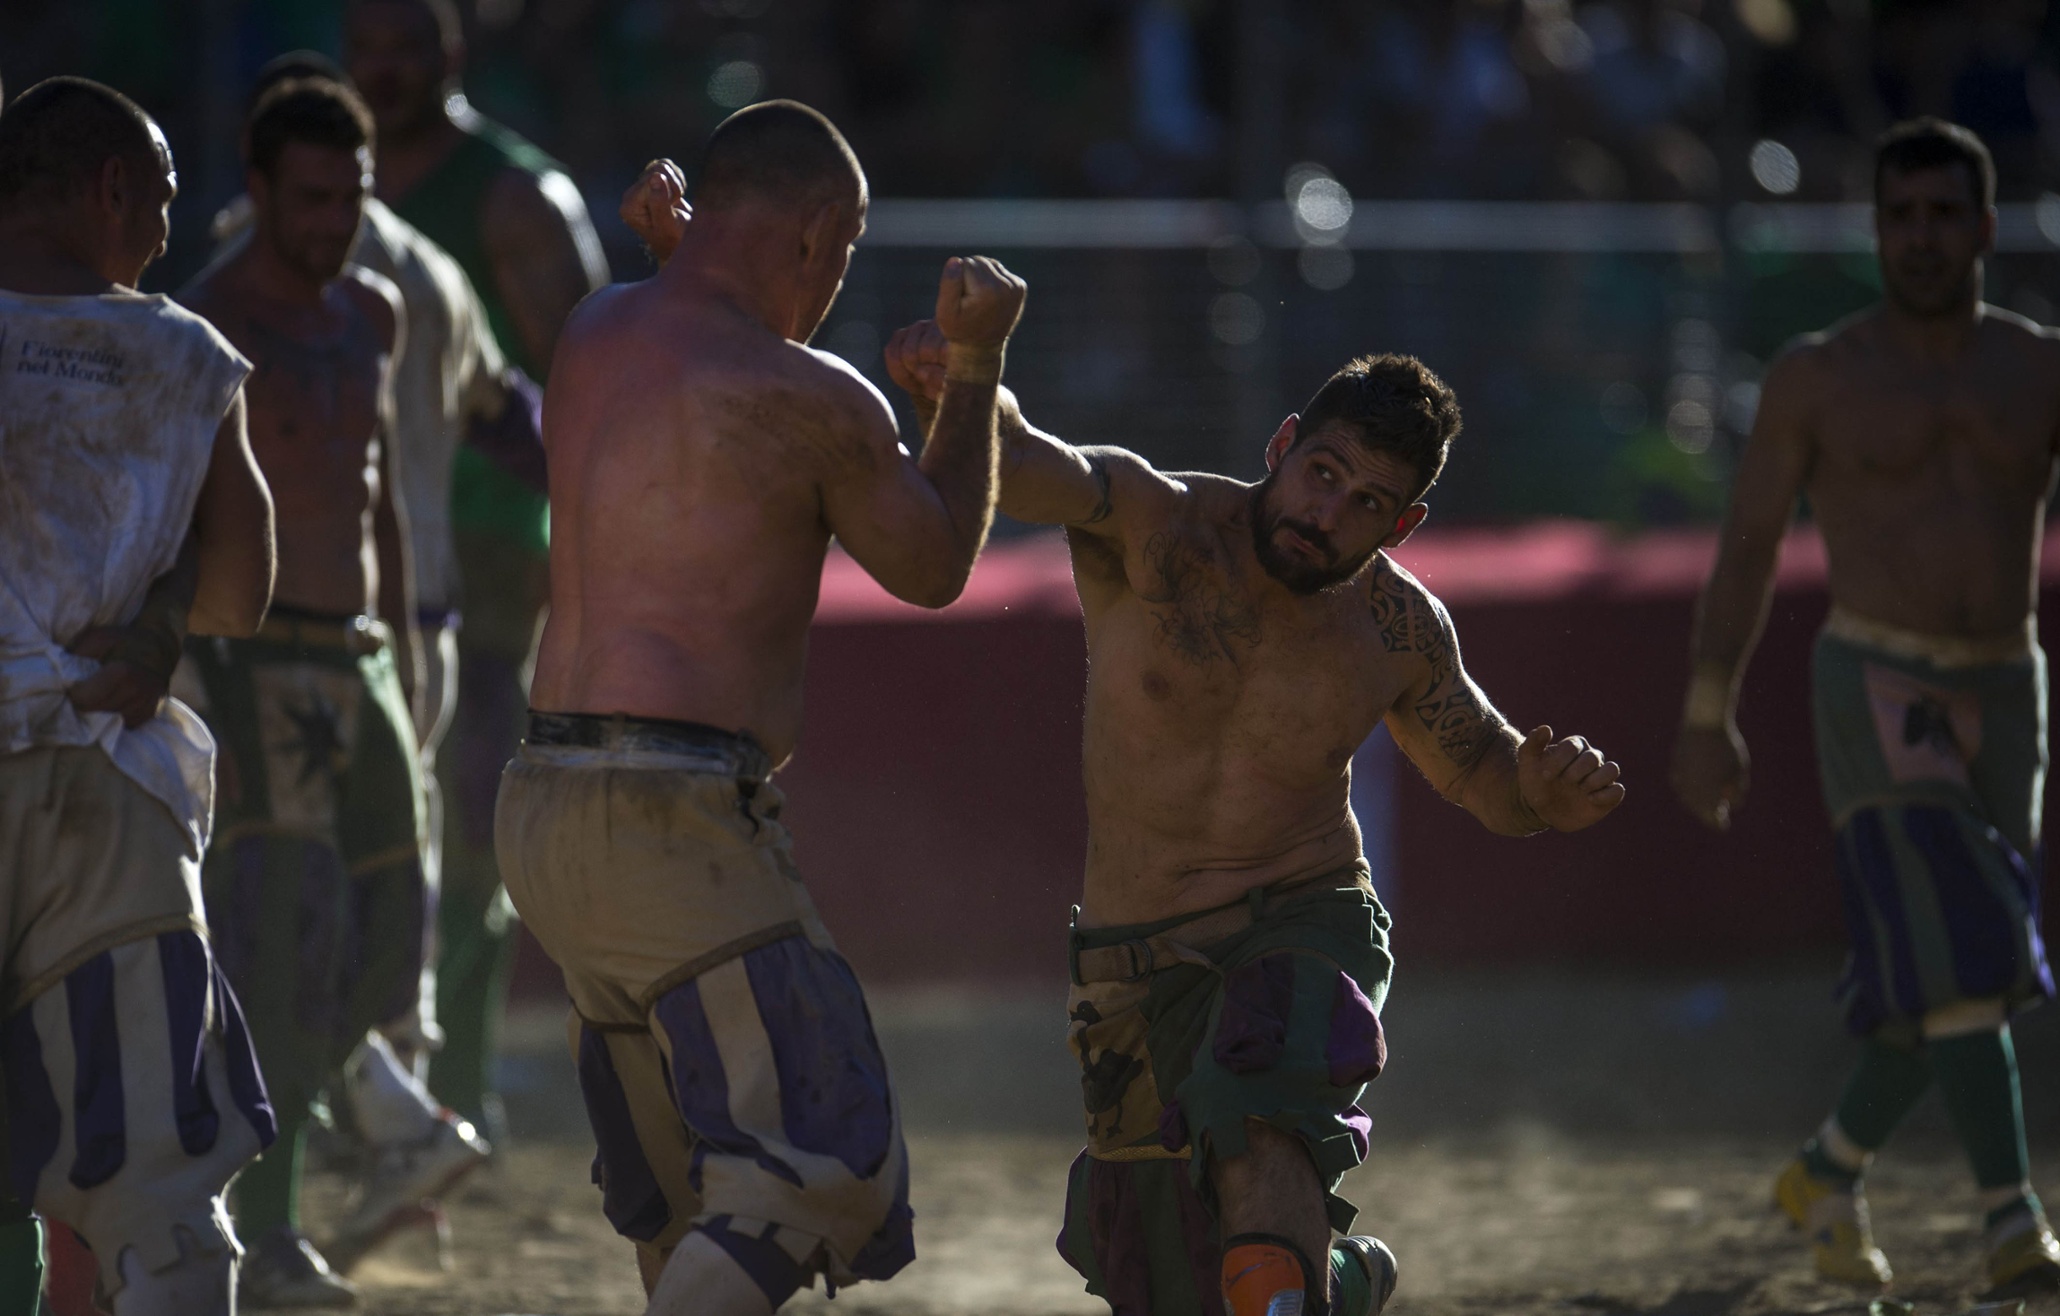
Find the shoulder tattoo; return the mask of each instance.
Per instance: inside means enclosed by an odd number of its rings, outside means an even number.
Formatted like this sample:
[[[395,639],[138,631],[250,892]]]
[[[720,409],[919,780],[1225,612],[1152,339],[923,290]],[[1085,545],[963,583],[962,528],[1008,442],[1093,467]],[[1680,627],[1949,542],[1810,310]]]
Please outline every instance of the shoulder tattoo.
[[[1099,493],[1098,503],[1091,514],[1072,523],[1080,525],[1093,525],[1106,519],[1112,514],[1111,491],[1112,483],[1106,460],[1101,454],[1090,453],[1085,455],[1088,466],[1096,481]]]
[[[1373,573],[1370,605],[1384,647],[1388,653],[1413,653],[1425,661],[1430,673],[1422,695],[1412,703],[1413,712],[1437,743],[1441,752],[1463,772],[1475,766],[1502,735],[1502,718],[1489,707],[1460,665],[1456,631],[1444,606],[1433,597],[1385,564]]]

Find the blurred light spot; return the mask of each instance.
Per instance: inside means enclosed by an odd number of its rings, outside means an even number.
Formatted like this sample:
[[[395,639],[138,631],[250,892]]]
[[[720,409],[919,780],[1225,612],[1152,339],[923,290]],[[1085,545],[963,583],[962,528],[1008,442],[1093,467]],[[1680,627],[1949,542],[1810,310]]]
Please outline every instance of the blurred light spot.
[[[1721,347],[1721,335],[1714,324],[1705,319],[1689,318],[1676,322],[1672,331],[1674,363],[1679,370],[1712,374],[1716,369]]]
[[[1705,374],[1683,372],[1670,379],[1665,397],[1669,405],[1683,399],[1697,402],[1713,410],[1716,404],[1717,392],[1715,380]]]
[[[1726,391],[1725,400],[1727,425],[1734,434],[1748,435],[1751,431],[1756,415],[1761,393],[1761,386],[1757,381],[1740,380],[1731,384]]]
[[[1794,12],[1786,0],[1739,0],[1736,7],[1740,23],[1761,43],[1770,46],[1784,46],[1794,41],[1797,34],[1797,23]]]
[[[1698,455],[1709,450],[1714,438],[1714,420],[1709,405],[1693,399],[1683,399],[1676,402],[1668,409],[1665,425],[1668,439],[1675,447],[1688,454]]]
[[[1336,291],[1349,283],[1354,273],[1354,258],[1348,250],[1332,246],[1308,246],[1300,251],[1297,259],[1298,271],[1305,282],[1311,287],[1321,291]]]
[[[469,116],[472,112],[468,99],[462,90],[453,90],[445,95],[444,106],[446,114],[455,120],[461,120]]]
[[[1209,270],[1219,283],[1233,287],[1243,286],[1258,275],[1261,265],[1261,254],[1255,244],[1242,236],[1230,236],[1219,239],[1210,246],[1207,257]]]
[[[1800,163],[1792,150],[1782,143],[1769,139],[1762,139],[1752,147],[1749,157],[1749,167],[1754,180],[1769,193],[1784,196],[1795,192],[1801,181]]]
[[[1291,205],[1296,202],[1303,187],[1315,179],[1331,179],[1332,175],[1328,168],[1318,163],[1306,161],[1291,166],[1286,172],[1284,184],[1284,198]]]
[[[728,109],[740,108],[757,100],[763,86],[763,74],[759,65],[749,60],[737,59],[720,64],[711,75],[707,85],[707,93],[710,100],[719,106]]]
[[[1349,224],[1353,211],[1353,201],[1348,191],[1334,179],[1326,177],[1308,179],[1295,195],[1294,206],[1296,219],[1321,233],[1337,233]]]
[[[1652,1211],[1661,1214],[1695,1215],[1701,1212],[1703,1204],[1702,1192],[1693,1188],[1678,1187],[1657,1189],[1651,1195],[1650,1202]]]
[[[1594,45],[1585,30],[1569,17],[1561,16],[1542,22],[1532,30],[1540,53],[1558,72],[1574,74],[1585,72],[1594,62]]]
[[[1210,305],[1209,320],[1212,333],[1221,342],[1235,347],[1257,342],[1265,328],[1265,313],[1257,301],[1247,294],[1236,292],[1219,294]]]
[[[1615,433],[1627,435],[1643,427],[1648,419],[1648,405],[1644,394],[1637,386],[1627,381],[1617,381],[1607,386],[1601,396],[1600,408],[1604,425]]]
[[[2034,214],[2039,231],[2052,244],[2060,247],[2060,194],[2045,192],[2034,203]]]
[[[881,344],[879,333],[875,325],[865,320],[848,320],[833,330],[822,344],[823,348],[863,371],[871,368],[879,359]]]

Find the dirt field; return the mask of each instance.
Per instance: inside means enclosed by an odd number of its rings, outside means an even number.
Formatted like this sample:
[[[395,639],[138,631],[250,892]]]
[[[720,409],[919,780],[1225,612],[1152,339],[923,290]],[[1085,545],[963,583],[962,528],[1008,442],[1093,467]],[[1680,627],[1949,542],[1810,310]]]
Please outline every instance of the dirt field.
[[[1800,1243],[1766,1207],[1772,1174],[1833,1097],[1851,1053],[1824,1000],[1828,969],[1813,966],[1774,974],[1669,983],[1536,976],[1404,982],[1389,1007],[1392,1060],[1369,1105],[1377,1126],[1373,1156],[1344,1189],[1362,1208],[1360,1228],[1386,1237],[1403,1263],[1394,1316],[1553,1315],[1742,1316],[1781,1312],[1865,1312],[1862,1298],[1813,1281]],[[903,1093],[913,1160],[920,1260],[890,1285],[798,1297],[788,1310],[849,1316],[1065,1316],[1103,1311],[1051,1249],[1072,1153],[1073,1088],[1052,1002],[1039,993],[1005,997],[898,995],[875,1002],[882,1034]],[[499,1167],[453,1202],[454,1271],[434,1272],[426,1238],[404,1238],[360,1268],[369,1312],[385,1316],[627,1316],[642,1309],[629,1249],[607,1230],[585,1171],[591,1154],[554,1012],[527,1011],[515,1021],[505,1073],[519,1140]],[[1900,1274],[1895,1293],[1928,1314],[1966,1311],[1979,1282],[1972,1185],[1934,1101],[1921,1109],[1870,1178],[1878,1237]],[[2036,1171],[2046,1171],[2060,1137],[2060,1018],[2032,1016],[2018,1026]]]

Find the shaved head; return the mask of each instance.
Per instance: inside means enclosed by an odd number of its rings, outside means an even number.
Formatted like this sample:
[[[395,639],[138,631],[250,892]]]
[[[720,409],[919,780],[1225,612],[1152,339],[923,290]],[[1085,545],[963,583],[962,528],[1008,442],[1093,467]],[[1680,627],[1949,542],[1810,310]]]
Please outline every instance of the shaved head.
[[[820,112],[792,100],[772,100],[741,109],[718,126],[708,142],[693,194],[694,205],[717,211],[754,198],[800,209],[851,198],[862,208],[865,197],[865,178],[855,155],[838,129]]]
[[[100,83],[77,77],[56,77],[31,86],[0,113],[0,203],[58,202],[97,182],[108,159],[114,156],[151,171],[165,166],[163,138],[150,116],[125,95]]]

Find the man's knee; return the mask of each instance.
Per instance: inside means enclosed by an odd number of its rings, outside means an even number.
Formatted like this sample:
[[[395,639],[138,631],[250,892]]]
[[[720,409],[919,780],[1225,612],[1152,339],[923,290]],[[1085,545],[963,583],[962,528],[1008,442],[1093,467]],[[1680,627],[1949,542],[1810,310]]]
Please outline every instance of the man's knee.
[[[747,1228],[731,1217],[719,1216],[696,1225],[670,1254],[656,1285],[650,1289],[650,1315],[695,1312],[719,1313],[723,1316],[757,1316],[777,1310],[810,1279],[802,1260],[817,1252],[821,1241],[768,1222]],[[639,1248],[640,1263],[652,1250]]]

